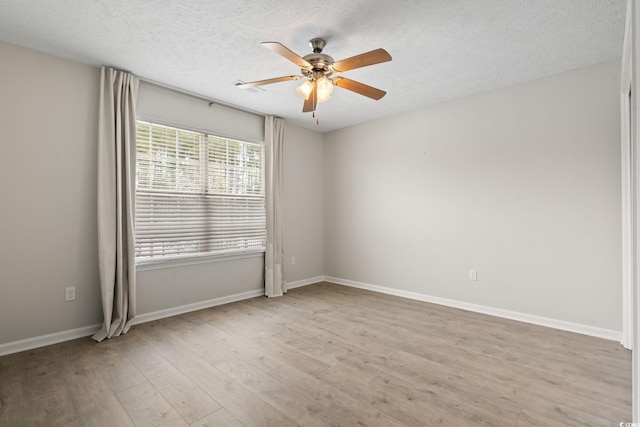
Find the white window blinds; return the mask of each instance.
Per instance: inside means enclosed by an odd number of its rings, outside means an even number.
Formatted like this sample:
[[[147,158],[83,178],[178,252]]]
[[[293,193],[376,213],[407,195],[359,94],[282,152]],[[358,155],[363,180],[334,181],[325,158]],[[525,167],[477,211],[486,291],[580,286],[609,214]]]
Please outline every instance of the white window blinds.
[[[137,126],[136,191],[136,257],[138,261],[178,258],[264,250],[266,235],[263,170],[263,145],[240,141],[139,121]]]

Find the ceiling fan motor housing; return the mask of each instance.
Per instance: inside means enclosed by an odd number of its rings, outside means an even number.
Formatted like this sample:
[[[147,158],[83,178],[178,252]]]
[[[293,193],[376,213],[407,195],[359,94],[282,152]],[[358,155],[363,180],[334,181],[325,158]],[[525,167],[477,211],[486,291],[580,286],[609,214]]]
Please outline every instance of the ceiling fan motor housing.
[[[304,68],[301,69],[303,75],[304,75],[311,79],[316,79],[323,76],[329,77],[333,72],[330,67],[335,61],[331,56],[321,53],[326,45],[326,41],[321,38],[314,38],[309,41],[309,44],[313,51],[314,52],[303,57],[304,60],[311,64],[312,69]]]
[[[330,67],[335,61],[331,56],[325,54],[319,53],[314,53],[306,55],[302,58],[313,66],[311,69],[302,68],[301,70],[304,75],[308,75],[316,73],[321,73],[326,76],[328,76],[332,74]]]

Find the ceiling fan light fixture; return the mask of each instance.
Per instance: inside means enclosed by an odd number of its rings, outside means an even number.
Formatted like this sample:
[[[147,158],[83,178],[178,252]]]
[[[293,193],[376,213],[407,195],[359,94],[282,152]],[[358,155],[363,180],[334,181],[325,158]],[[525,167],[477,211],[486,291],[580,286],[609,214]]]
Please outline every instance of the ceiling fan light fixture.
[[[331,98],[331,94],[333,90],[333,85],[326,76],[321,76],[323,77],[318,78],[316,82],[318,98],[318,102],[323,102],[328,100]]]
[[[296,88],[297,93],[304,99],[307,100],[312,91],[314,86],[312,82],[310,80],[306,80],[303,84]]]

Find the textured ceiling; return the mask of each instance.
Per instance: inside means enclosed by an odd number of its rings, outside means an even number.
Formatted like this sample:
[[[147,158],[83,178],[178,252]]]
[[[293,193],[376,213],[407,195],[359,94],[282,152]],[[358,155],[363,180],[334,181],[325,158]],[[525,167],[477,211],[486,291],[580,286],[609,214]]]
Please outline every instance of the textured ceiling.
[[[128,70],[142,77],[257,112],[279,116],[302,126],[323,132],[588,65],[621,58],[626,0],[370,0],[362,1],[302,0],[0,0],[0,40],[92,65],[109,65]],[[235,88],[234,81],[251,81],[300,73],[297,66],[259,45],[263,41],[278,41],[302,56],[311,52],[308,41],[316,36],[327,39],[326,53],[338,60],[381,47],[392,55],[393,61],[347,72],[344,76],[387,91],[387,95],[379,102],[336,87],[330,101],[318,105],[319,126],[302,110],[302,101],[294,89],[300,82],[293,81],[265,86],[266,91],[260,94]]]

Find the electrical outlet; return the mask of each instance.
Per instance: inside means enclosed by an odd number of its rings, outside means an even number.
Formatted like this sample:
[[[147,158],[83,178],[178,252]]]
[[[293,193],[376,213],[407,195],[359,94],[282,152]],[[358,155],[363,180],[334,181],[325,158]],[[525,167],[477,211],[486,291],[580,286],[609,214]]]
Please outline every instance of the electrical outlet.
[[[477,270],[473,269],[469,269],[469,280],[476,281],[477,279]]]
[[[296,263],[296,259],[295,257],[291,257],[291,265],[295,265]]]
[[[76,299],[76,288],[74,287],[66,287],[65,290],[65,301],[72,301]]]

